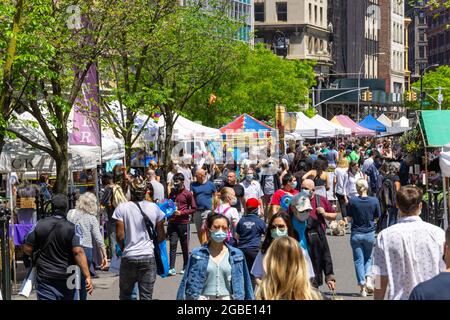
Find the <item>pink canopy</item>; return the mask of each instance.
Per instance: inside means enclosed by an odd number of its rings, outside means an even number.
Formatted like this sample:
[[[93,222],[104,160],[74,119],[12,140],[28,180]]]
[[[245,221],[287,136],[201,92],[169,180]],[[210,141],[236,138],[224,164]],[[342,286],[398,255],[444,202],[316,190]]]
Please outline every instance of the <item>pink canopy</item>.
[[[347,116],[343,115],[339,115],[334,117],[331,121],[338,124],[351,129],[353,135],[360,136],[375,136],[376,132],[372,130],[363,127],[354,122],[354,121]]]

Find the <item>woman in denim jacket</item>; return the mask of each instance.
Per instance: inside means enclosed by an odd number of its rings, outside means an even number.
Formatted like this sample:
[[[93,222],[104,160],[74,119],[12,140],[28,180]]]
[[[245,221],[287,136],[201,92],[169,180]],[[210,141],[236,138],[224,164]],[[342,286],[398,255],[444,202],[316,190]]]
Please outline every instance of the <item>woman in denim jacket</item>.
[[[230,223],[226,217],[220,214],[213,214],[208,217],[207,222],[207,228],[209,232],[210,241],[206,244],[200,247],[194,249],[190,257],[182,280],[177,295],[177,300],[254,300],[254,295],[252,288],[251,279],[248,271],[244,254],[238,249],[225,244],[225,240],[229,237]]]

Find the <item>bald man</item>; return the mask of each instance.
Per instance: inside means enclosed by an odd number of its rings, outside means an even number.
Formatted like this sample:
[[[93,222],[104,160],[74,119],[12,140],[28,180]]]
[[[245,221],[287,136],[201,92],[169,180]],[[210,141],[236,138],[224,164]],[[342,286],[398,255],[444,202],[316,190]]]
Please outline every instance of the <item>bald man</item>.
[[[215,186],[213,182],[207,180],[206,175],[206,171],[202,169],[197,170],[195,176],[197,181],[191,184],[190,188],[195,198],[195,202],[197,205],[197,209],[193,216],[193,218],[196,228],[198,237],[201,244],[205,241],[204,236],[201,229],[203,223],[208,215],[212,209],[213,197],[217,191]]]
[[[313,284],[316,288],[320,287],[323,283],[323,274],[325,274],[325,281],[330,290],[335,290],[335,280],[331,255],[326,237],[326,220],[331,221],[335,220],[337,215],[334,208],[326,198],[315,194],[314,190],[315,186],[314,181],[310,179],[305,179],[301,186],[302,192],[308,193],[312,209],[309,216],[306,232],[308,233],[308,249],[314,269],[315,277]]]

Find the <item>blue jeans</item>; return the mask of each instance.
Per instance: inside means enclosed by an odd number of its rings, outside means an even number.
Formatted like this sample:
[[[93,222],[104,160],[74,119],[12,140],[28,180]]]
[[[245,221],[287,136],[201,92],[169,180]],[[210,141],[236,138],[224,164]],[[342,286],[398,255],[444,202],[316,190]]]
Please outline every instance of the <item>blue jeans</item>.
[[[122,258],[121,261],[119,278],[120,300],[131,300],[136,282],[138,286],[140,300],[151,300],[152,298],[154,284],[156,280],[156,263],[154,257],[150,258],[134,260],[126,258]]]
[[[37,278],[36,282],[37,286],[36,290],[37,292],[37,300],[51,300],[53,301],[58,300],[74,300],[75,292],[74,288],[73,290],[68,288],[66,280],[47,280]]]
[[[352,233],[350,242],[352,249],[353,253],[353,257],[357,280],[359,285],[364,285],[366,281],[365,280],[366,277],[371,275],[372,252],[375,241],[375,231],[368,233]]]
[[[79,297],[80,295],[80,300],[87,300],[86,281],[86,280],[82,272],[81,273],[80,280],[81,278],[80,292]],[[88,265],[88,270],[92,264],[93,256],[93,248],[83,247],[87,259]]]

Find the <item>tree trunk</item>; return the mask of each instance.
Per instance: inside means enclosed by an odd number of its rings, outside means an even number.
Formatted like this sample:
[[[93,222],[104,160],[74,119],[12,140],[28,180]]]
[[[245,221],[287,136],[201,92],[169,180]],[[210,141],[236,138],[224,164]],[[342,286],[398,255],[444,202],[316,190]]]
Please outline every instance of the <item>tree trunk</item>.
[[[129,134],[128,132],[125,138],[125,161],[127,168],[127,169],[131,167],[132,147],[132,144],[131,146],[132,140],[132,135],[131,130]]]
[[[57,175],[56,182],[53,189],[53,194],[61,193],[67,195],[68,193],[69,170],[68,161],[68,148],[67,144],[61,147],[61,153],[55,158],[56,168],[56,173]]]
[[[174,124],[172,113],[165,118],[165,130],[164,145],[163,147],[164,151],[162,154],[162,172],[161,183],[165,186],[166,193],[168,189],[167,186],[168,182],[166,179],[172,160],[172,151],[173,149],[172,136]]]

